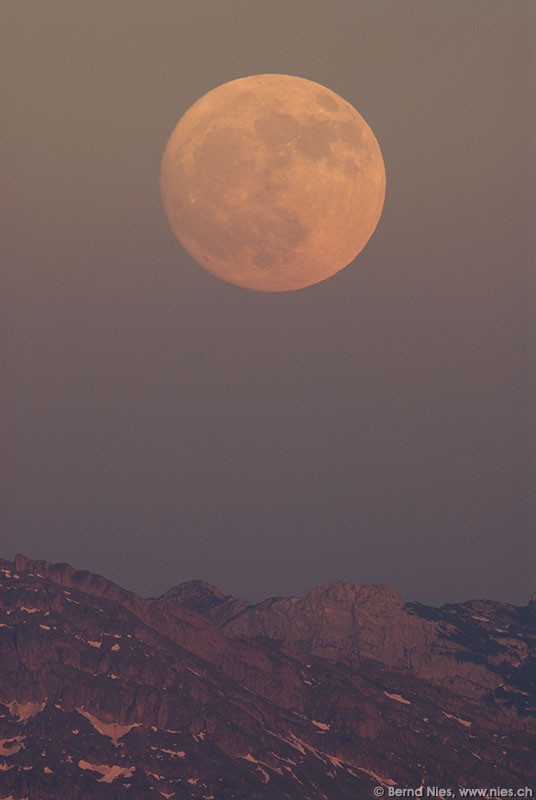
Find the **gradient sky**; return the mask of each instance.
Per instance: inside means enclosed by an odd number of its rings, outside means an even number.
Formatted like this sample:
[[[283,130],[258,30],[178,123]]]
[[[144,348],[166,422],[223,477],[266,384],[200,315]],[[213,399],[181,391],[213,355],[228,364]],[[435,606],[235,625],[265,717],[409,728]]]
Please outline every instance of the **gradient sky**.
[[[235,595],[255,599],[276,594],[298,594],[329,580],[392,584],[408,598],[437,603],[483,597],[525,604],[536,585],[534,566],[535,480],[534,310],[535,200],[534,98],[536,5],[530,0],[255,0],[91,0],[2,0],[8,123],[3,169],[7,179],[7,263],[2,288],[3,472],[1,555],[10,559],[16,552],[91,569],[147,596],[198,576]],[[159,159],[179,116],[203,93],[230,79],[263,72],[289,73],[323,83],[352,103],[372,126],[384,154],[388,183],[384,215],[372,240],[354,264],[323,284],[287,294],[254,293],[222,282],[197,267],[169,232],[159,197]]]

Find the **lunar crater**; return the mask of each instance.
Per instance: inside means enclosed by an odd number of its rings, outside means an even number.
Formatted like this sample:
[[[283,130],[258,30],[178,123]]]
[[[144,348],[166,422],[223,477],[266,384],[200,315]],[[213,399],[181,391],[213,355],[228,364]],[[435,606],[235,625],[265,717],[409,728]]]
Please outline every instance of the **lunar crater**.
[[[323,92],[316,95],[316,102],[324,109],[328,111],[338,111],[339,105],[334,98],[330,95]]]
[[[312,118],[301,126],[300,132],[296,140],[296,146],[299,151],[308,158],[314,159],[329,158],[331,154],[331,146],[334,140],[333,130],[329,122],[323,121]]]
[[[279,147],[294,139],[300,129],[300,122],[288,115],[276,112],[270,115],[265,115],[255,120],[254,125],[254,129],[264,143],[270,147]]]

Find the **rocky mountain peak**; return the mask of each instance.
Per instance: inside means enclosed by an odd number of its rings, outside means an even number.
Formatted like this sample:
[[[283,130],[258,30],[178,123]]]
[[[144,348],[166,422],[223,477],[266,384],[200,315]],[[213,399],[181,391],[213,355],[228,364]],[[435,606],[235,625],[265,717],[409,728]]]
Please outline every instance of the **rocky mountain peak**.
[[[393,588],[385,584],[371,585],[354,584],[342,581],[337,581],[324,584],[314,588],[303,597],[304,603],[312,605],[318,603],[333,602],[340,606],[351,604],[358,606],[370,607],[378,605],[383,606],[402,607],[405,599]]]
[[[16,572],[39,578],[48,578],[55,583],[80,589],[101,596],[116,597],[122,594],[128,594],[133,595],[102,576],[92,573],[87,570],[78,570],[67,563],[59,563],[53,564],[43,560],[34,560],[22,554],[16,554],[13,565]]]
[[[62,800],[199,799],[236,800],[345,800],[373,796],[374,787],[453,786],[457,785],[523,787],[536,777],[533,754],[536,743],[534,670],[536,630],[530,609],[482,600],[436,608],[404,602],[390,587],[329,583],[299,597],[274,597],[253,605],[227,596],[203,581],[192,581],[167,591],[160,599],[144,599],[90,572],[18,556],[14,562],[0,560],[0,798]]]
[[[401,595],[389,586],[352,584],[344,581],[335,581],[316,587],[301,597],[274,597],[254,604],[224,596],[212,587],[185,584],[167,593],[162,597],[193,608],[216,624],[227,636],[264,637],[282,642],[293,648],[305,648],[321,657],[337,660],[342,657],[357,657],[361,651],[360,638],[366,641],[363,631],[373,631],[376,619],[384,621],[388,615],[397,615],[405,604]]]
[[[218,588],[206,582],[197,579],[186,582],[180,584],[167,590],[159,599],[165,601],[174,603],[185,606],[207,616],[212,609],[225,601],[226,597]]]

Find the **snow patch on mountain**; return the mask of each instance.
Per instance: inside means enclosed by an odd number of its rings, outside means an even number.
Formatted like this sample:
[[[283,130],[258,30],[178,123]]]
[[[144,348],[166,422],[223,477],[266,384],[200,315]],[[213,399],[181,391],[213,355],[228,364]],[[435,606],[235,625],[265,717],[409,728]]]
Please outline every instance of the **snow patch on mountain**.
[[[121,776],[126,777],[132,776],[135,771],[135,767],[124,768],[117,765],[93,764],[81,759],[78,763],[79,768],[81,769],[94,771],[99,773],[103,776],[97,780],[101,783],[111,783],[117,778]]]
[[[384,695],[391,699],[396,701],[397,702],[407,705],[411,705],[411,701],[410,701],[403,697],[399,694],[394,693],[390,693],[386,691],[384,691]]]
[[[84,709],[82,708],[77,708],[76,711],[87,719],[100,734],[111,739],[115,746],[118,746],[120,738],[122,738],[134,728],[139,727],[141,723],[122,724],[115,722],[106,722],[99,719]]]

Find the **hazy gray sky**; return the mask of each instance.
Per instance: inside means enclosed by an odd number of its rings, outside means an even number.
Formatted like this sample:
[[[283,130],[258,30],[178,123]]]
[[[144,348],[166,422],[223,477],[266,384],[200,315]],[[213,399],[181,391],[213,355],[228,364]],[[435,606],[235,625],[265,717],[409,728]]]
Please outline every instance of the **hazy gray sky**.
[[[5,157],[8,259],[2,289],[3,439],[4,490],[1,556],[18,552],[95,570],[143,594],[158,594],[173,584],[198,576],[249,599],[304,591],[330,579],[393,584],[409,599],[439,602],[482,596],[525,603],[534,588],[535,399],[534,394],[534,176],[535,4],[527,0],[328,0],[144,0],[2,0],[8,121]],[[223,283],[197,267],[170,233],[159,199],[159,163],[166,140],[181,114],[203,93],[230,79],[263,72],[289,73],[323,83],[353,104],[370,124],[382,148],[387,170],[387,203],[377,232],[354,264],[323,284],[288,294],[254,293]]]

